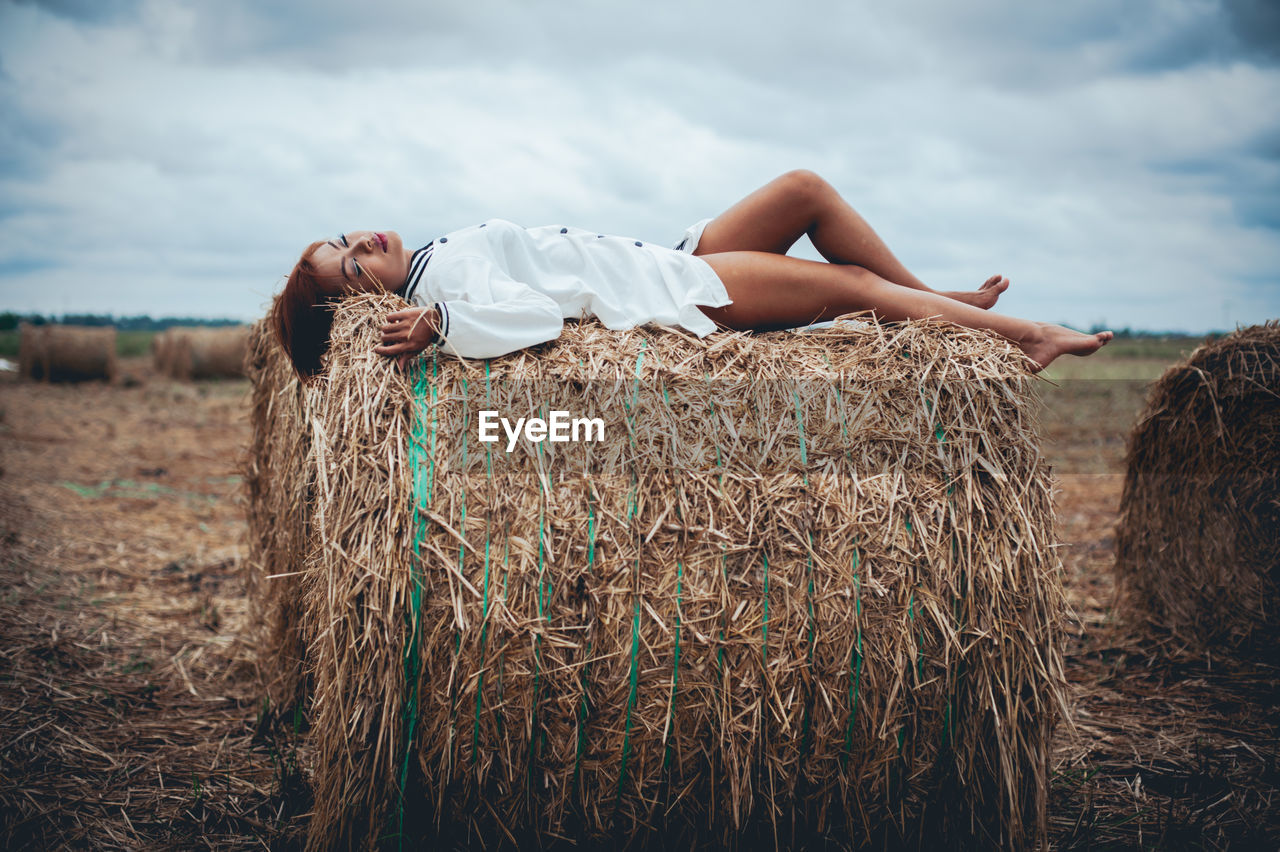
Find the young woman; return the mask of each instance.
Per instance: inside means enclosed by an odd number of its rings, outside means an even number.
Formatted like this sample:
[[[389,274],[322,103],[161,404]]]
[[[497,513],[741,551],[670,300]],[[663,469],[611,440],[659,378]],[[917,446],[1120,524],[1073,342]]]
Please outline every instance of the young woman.
[[[395,291],[415,306],[388,315],[377,352],[404,363],[432,344],[461,357],[488,358],[557,338],[567,317],[596,316],[609,328],[624,329],[648,322],[678,325],[702,337],[721,327],[738,330],[766,330],[799,326],[869,309],[881,320],[937,317],[966,327],[989,329],[1017,344],[1041,369],[1062,354],[1089,355],[1112,338],[1111,332],[1084,334],[1059,326],[1005,316],[989,310],[1010,282],[994,275],[973,292],[933,291],[904,267],[858,213],[826,181],[810,171],[797,170],[777,178],[715,218],[693,225],[674,249],[562,226],[524,228],[498,219],[448,234],[415,251],[406,248],[396,232],[353,231],[309,246],[290,275],[275,316],[276,332],[301,376],[315,375],[328,344],[332,300],[348,293]],[[827,263],[786,256],[788,249],[806,233]]]

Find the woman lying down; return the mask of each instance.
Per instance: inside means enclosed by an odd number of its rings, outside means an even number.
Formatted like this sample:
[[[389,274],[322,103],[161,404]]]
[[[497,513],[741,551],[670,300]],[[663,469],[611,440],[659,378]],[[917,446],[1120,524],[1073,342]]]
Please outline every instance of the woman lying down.
[[[674,248],[559,225],[525,228],[498,218],[448,234],[412,251],[395,232],[353,231],[308,245],[288,278],[275,319],[277,335],[301,378],[317,374],[328,345],[333,300],[352,293],[395,292],[414,306],[388,315],[377,352],[405,363],[431,345],[466,358],[490,358],[558,338],[566,318],[596,317],[608,328],[620,330],[651,322],[682,327],[701,338],[719,329],[766,330],[795,327],[865,310],[887,321],[936,317],[965,327],[991,330],[1016,344],[1041,369],[1063,354],[1090,355],[1114,336],[1108,331],[1089,335],[1051,324],[1020,319],[990,311],[1010,282],[995,274],[974,291],[942,292],[931,289],[905,268],[866,222],[826,181],[809,171],[788,172],[746,197],[717,217],[692,225]],[[789,257],[785,252],[806,233],[826,262]]]

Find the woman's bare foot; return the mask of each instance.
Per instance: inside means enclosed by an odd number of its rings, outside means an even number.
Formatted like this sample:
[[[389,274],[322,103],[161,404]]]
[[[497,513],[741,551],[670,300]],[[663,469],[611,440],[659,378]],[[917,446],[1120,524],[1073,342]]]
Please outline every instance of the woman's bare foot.
[[[988,309],[994,306],[998,298],[1008,287],[1010,283],[1008,279],[1001,275],[992,275],[977,291],[948,291],[940,294],[950,298],[983,309]]]
[[[1112,339],[1115,335],[1110,331],[1105,331],[1094,334],[1087,334],[1049,323],[1037,323],[1039,334],[1018,342],[1019,347],[1038,365],[1033,371],[1037,372],[1047,366],[1060,355],[1069,354],[1083,356],[1092,354]]]

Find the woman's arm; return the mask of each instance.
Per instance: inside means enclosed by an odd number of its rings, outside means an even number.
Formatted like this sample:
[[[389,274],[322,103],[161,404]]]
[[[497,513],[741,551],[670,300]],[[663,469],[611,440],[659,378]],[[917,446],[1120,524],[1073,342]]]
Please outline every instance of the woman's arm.
[[[399,358],[403,364],[435,341],[445,352],[466,358],[492,358],[558,338],[563,328],[561,308],[554,299],[513,278],[487,258],[472,256],[453,257],[432,270],[431,305],[391,313],[383,330],[383,345],[374,350],[381,354]]]

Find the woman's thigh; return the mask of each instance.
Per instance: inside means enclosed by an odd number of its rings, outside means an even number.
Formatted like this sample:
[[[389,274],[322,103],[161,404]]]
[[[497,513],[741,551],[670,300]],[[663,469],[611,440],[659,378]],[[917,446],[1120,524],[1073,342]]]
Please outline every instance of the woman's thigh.
[[[830,189],[824,180],[812,172],[800,170],[784,174],[739,201],[707,224],[694,254],[698,256],[728,252],[751,251],[785,254],[807,230],[814,220],[821,195]]]
[[[714,269],[734,303],[720,308],[701,307],[702,312],[722,326],[739,330],[763,330],[794,327],[834,318],[843,314],[872,307],[877,288],[885,282],[861,267],[831,264],[760,251],[731,251],[700,256]]]

